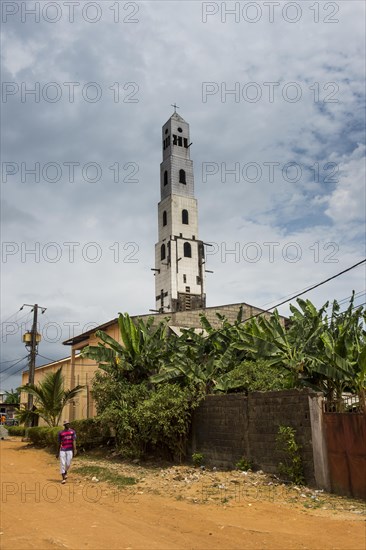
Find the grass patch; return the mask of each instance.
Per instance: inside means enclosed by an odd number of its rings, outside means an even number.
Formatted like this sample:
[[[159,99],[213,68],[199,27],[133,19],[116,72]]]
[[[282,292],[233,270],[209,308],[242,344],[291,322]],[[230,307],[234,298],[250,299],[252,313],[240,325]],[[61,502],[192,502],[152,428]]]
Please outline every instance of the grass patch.
[[[96,477],[100,481],[104,481],[112,484],[120,488],[123,487],[136,484],[137,480],[132,477],[127,477],[100,466],[94,465],[87,465],[83,466],[78,466],[73,468],[74,472],[82,475],[88,477]]]

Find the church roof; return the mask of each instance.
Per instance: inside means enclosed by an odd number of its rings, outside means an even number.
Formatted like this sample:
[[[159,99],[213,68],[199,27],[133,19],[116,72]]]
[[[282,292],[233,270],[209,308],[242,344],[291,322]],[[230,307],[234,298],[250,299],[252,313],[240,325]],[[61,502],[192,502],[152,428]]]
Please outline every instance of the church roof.
[[[169,120],[172,119],[174,119],[180,122],[185,122],[186,124],[186,121],[176,112],[174,112],[171,116]]]

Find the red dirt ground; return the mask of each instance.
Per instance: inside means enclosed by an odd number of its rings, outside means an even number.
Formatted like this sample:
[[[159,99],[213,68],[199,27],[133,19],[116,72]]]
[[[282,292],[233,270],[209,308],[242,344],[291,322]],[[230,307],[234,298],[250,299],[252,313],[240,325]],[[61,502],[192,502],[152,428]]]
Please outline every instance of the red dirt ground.
[[[79,550],[125,549],[130,550],[168,550],[185,549],[193,550],[276,549],[281,550],[310,549],[319,550],[332,549],[365,550],[365,524],[360,512],[352,513],[348,511],[309,509],[300,504],[290,504],[279,500],[275,502],[246,499],[223,502],[205,502],[173,497],[171,493],[155,494],[153,488],[146,492],[146,479],[132,488],[119,490],[106,483],[93,483],[71,471],[66,485],[61,485],[58,469],[58,461],[45,451],[31,448],[25,443],[15,439],[0,441],[2,505],[0,545],[3,550],[22,550],[31,549],[44,550],[61,548]]]

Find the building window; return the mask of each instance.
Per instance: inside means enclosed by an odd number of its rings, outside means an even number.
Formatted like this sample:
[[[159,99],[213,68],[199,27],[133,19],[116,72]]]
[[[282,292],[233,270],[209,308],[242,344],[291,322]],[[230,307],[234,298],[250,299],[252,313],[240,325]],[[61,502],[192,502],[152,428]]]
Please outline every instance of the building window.
[[[165,169],[164,174],[164,185],[165,187],[168,183],[168,173]]]
[[[185,291],[189,293],[190,292],[190,288],[191,287],[187,286],[185,287]]]
[[[168,148],[170,145],[170,136],[167,136],[163,141],[163,148],[164,150]],[[167,130],[166,131],[167,133]]]
[[[183,276],[183,283],[186,283],[187,282],[187,278],[185,274]]]
[[[182,169],[180,169],[179,172],[179,183],[186,184],[186,174],[184,170]]]
[[[166,251],[165,244],[162,244],[161,247],[161,260],[164,260],[166,257]]]
[[[184,257],[191,257],[191,247],[190,243],[186,242],[184,244]]]
[[[196,284],[199,285],[201,284],[201,278],[198,276],[196,276]]]
[[[167,212],[165,211],[163,211],[163,226],[166,226],[167,224]]]
[[[185,209],[183,209],[182,212],[182,224],[187,224],[187,225],[189,224],[189,220],[188,211]]]

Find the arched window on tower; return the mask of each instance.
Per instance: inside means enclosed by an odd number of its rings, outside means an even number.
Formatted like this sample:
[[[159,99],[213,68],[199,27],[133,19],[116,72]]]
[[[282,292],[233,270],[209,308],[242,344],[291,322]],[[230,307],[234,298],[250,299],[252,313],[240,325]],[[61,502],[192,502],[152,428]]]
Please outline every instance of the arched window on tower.
[[[184,253],[184,257],[192,257],[191,250],[191,246],[189,242],[185,242],[184,245],[184,249],[183,247]]]
[[[163,211],[163,226],[166,226],[167,224],[167,212],[165,211]]]
[[[166,249],[165,244],[162,244],[161,247],[161,260],[164,260],[166,257]]]
[[[182,212],[182,224],[187,224],[188,226],[189,222],[189,218],[188,211],[185,209],[183,209]]]
[[[165,187],[168,183],[168,173],[166,169],[164,172],[163,181],[164,179],[164,185]]]
[[[186,174],[184,170],[182,169],[180,169],[179,172],[179,183],[186,184]]]

